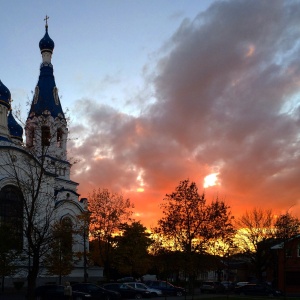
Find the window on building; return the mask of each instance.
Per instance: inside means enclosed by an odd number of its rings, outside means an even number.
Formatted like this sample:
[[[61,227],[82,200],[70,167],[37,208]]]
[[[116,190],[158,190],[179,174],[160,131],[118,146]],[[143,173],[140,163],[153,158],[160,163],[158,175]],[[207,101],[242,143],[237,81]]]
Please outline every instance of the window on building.
[[[292,249],[289,247],[285,249],[286,257],[292,257]]]
[[[71,218],[70,217],[66,217],[61,220],[62,225],[64,234],[63,237],[61,244],[63,251],[71,253],[72,251],[73,239],[72,235],[73,231],[73,227]]]
[[[57,145],[58,147],[62,147],[63,132],[64,131],[60,128],[58,128],[57,131]]]
[[[66,174],[66,168],[63,168],[59,166],[56,166],[55,171],[55,173],[59,176],[65,176]]]
[[[28,138],[26,140],[27,146],[30,147],[34,146],[35,140],[35,131],[34,127],[30,127],[29,129],[28,127]]]
[[[23,249],[23,196],[21,192],[16,186],[9,185],[2,188],[0,192],[0,225],[3,225],[7,227],[11,230],[14,240],[14,249],[19,250]]]
[[[42,146],[50,146],[51,135],[50,131],[50,127],[48,126],[43,126],[41,127],[42,133],[42,141],[41,139]]]

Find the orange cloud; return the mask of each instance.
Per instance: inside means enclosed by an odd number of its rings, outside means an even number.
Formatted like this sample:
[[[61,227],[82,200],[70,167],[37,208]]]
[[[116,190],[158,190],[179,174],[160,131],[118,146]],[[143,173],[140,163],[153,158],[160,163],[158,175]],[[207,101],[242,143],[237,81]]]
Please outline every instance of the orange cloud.
[[[200,193],[203,188],[203,182],[208,174],[215,173],[212,184],[205,191],[208,202],[218,197],[223,199],[230,205],[234,216],[254,207],[269,208],[280,211],[293,207],[293,212],[300,213],[300,186],[298,180],[300,176],[300,154],[299,150],[300,112],[298,101],[300,68],[300,46],[298,33],[293,28],[300,28],[300,7],[290,2],[273,1],[271,6],[265,1],[244,1],[215,2],[207,11],[200,14],[193,20],[184,20],[163,48],[158,51],[156,64],[145,70],[155,70],[145,77],[145,86],[152,89],[154,99],[138,117],[119,112],[112,107],[95,104],[92,100],[78,101],[76,110],[80,113],[82,125],[74,128],[80,135],[81,141],[72,147],[75,156],[81,160],[74,167],[74,180],[80,182],[79,191],[83,197],[87,197],[92,188],[103,187],[127,194],[135,205],[135,212],[145,226],[155,226],[162,213],[159,206],[167,193],[171,193],[180,181],[188,178],[197,183]],[[139,104],[141,91],[136,91],[136,99]],[[248,45],[246,52],[240,52],[244,45]],[[216,172],[212,171],[215,166],[221,166]],[[284,111],[284,106],[291,109]]]

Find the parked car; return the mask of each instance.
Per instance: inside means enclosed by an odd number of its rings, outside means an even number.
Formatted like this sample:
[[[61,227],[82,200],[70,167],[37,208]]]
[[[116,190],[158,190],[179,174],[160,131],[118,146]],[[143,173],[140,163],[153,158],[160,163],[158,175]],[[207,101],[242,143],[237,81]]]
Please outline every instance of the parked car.
[[[222,281],[221,283],[225,288],[226,291],[231,291],[233,290],[235,286],[234,286],[233,282],[229,281]]]
[[[225,286],[220,283],[221,282],[213,281],[203,281],[200,287],[201,292],[204,293],[221,293],[225,291]]]
[[[162,296],[162,291],[158,289],[152,288],[143,283],[139,282],[126,282],[126,284],[132,287],[137,289],[146,290],[150,292],[151,294],[151,296]]]
[[[105,288],[105,289],[119,292],[120,293],[122,298],[131,298],[136,299],[147,298],[151,297],[151,293],[148,291],[137,289],[134,288],[124,283],[109,283],[101,285]]]
[[[237,282],[235,285],[236,287],[243,286],[247,284],[250,284],[250,282],[246,281],[248,282],[244,281],[241,281],[243,282]]]
[[[38,300],[54,300],[52,299],[59,300],[65,300],[64,291],[64,286],[62,285],[54,285],[50,284],[52,285],[44,285],[40,286],[35,289],[35,299]],[[82,292],[72,291],[72,299],[77,300],[91,299],[91,295],[87,293]]]
[[[91,295],[91,299],[111,300],[117,300],[121,298],[121,294],[119,292],[115,291],[111,291],[92,283],[79,283],[72,285],[72,287],[73,291],[76,291],[86,293]]]
[[[161,290],[163,295],[166,296],[181,296],[185,294],[186,294],[186,290],[184,288],[172,285],[172,284],[166,281],[156,280],[152,280],[154,281],[145,281],[145,284],[151,288],[153,288]]]
[[[247,285],[240,286],[235,288],[235,294],[241,295],[266,296],[270,296],[274,297],[275,296],[279,296],[283,294],[281,292],[274,289],[270,286],[265,284],[245,284]]]
[[[135,281],[134,277],[124,277],[117,279],[117,282],[134,282]]]

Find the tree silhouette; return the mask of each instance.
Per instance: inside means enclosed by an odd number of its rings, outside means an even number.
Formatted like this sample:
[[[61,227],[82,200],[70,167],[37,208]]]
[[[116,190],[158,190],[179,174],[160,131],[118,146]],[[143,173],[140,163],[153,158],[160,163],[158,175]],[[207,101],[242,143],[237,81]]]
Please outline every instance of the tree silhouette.
[[[0,225],[0,265],[1,287],[2,293],[4,290],[4,285],[5,277],[14,275],[17,271],[18,267],[18,262],[22,259],[21,252],[23,250],[18,247],[19,240],[17,240],[11,227],[4,224]]]
[[[62,276],[65,276],[71,273],[74,268],[74,263],[76,260],[75,253],[71,250],[74,243],[73,237],[74,231],[72,227],[72,222],[69,218],[64,218],[61,222],[57,222],[53,225],[52,230],[52,240],[49,244],[49,252],[45,256],[43,261],[49,275],[59,275],[59,284],[61,284]]]
[[[280,215],[279,215],[275,222],[274,226],[275,228],[275,236],[276,238],[286,240],[300,233],[300,220],[296,217],[292,215],[288,212],[285,213]]]
[[[114,264],[121,273],[130,275],[135,277],[139,277],[143,275],[147,270],[149,266],[149,260],[148,247],[152,244],[152,240],[148,231],[147,233],[147,228],[143,226],[140,222],[134,222],[131,224],[122,224],[120,227],[120,234],[115,237]]]
[[[133,206],[129,199],[124,198],[122,194],[114,193],[111,192],[107,189],[99,189],[94,191],[89,197],[89,209],[91,213],[90,220],[90,233],[93,238],[97,240],[97,248],[93,246],[92,250],[100,255],[97,259],[94,254],[94,258],[99,265],[104,264],[104,270],[108,279],[110,278],[110,273],[112,254],[112,248],[114,240],[113,235],[118,232],[121,224],[131,220],[132,210]]]
[[[216,200],[209,204],[206,203],[206,199],[204,194],[200,195],[197,187],[195,183],[188,180],[184,180],[176,187],[175,192],[166,195],[164,202],[161,206],[164,217],[158,220],[158,225],[153,231],[162,238],[163,244],[169,245],[169,249],[183,251],[185,254],[186,264],[186,271],[189,277],[193,276],[197,270],[193,268],[195,265],[193,261],[196,253],[204,254],[209,248],[210,244],[219,239],[229,239],[234,235],[235,231],[232,224],[232,217],[228,207],[224,201]]]
[[[28,139],[30,135],[30,143],[26,140],[26,146],[20,141],[13,140],[9,145],[1,147],[0,158],[1,162],[0,169],[1,174],[5,174],[7,183],[1,191],[0,196],[0,215],[6,212],[1,205],[5,197],[7,197],[6,189],[10,189],[11,198],[16,202],[17,206],[11,204],[9,209],[5,210],[9,212],[14,207],[21,207],[19,216],[16,213],[16,218],[15,226],[19,228],[16,232],[20,238],[20,242],[22,246],[23,254],[27,256],[28,260],[28,274],[27,278],[28,296],[31,300],[34,296],[34,290],[36,286],[36,280],[39,274],[41,265],[45,256],[50,249],[49,245],[52,243],[53,237],[51,229],[56,219],[55,207],[56,195],[54,192],[58,188],[56,178],[60,176],[70,168],[70,162],[66,160],[66,154],[57,143],[58,137],[58,126],[50,116],[47,118],[36,118],[25,125],[28,126],[35,126],[27,130]],[[67,136],[60,137],[60,142],[66,144]],[[57,146],[60,152],[57,156],[53,155]],[[65,124],[65,119],[60,121]],[[42,129],[47,127],[47,130]]]
[[[250,259],[251,263],[254,267],[255,274],[259,280],[262,280],[262,274],[266,266],[266,259],[265,255],[266,253],[262,243],[269,245],[269,240],[274,237],[274,220],[272,210],[264,210],[259,208],[255,208],[250,211],[246,211],[240,218],[236,220],[236,224],[238,231],[237,238],[240,250]]]

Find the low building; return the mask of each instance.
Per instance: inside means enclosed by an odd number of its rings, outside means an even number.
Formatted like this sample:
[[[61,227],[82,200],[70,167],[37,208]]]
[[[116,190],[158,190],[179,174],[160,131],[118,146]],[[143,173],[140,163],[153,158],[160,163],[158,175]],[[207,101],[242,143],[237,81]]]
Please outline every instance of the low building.
[[[274,245],[271,249],[274,253],[274,263],[272,268],[274,284],[278,287],[278,289],[284,292],[288,295],[300,295],[300,234],[294,237],[281,242]]]

